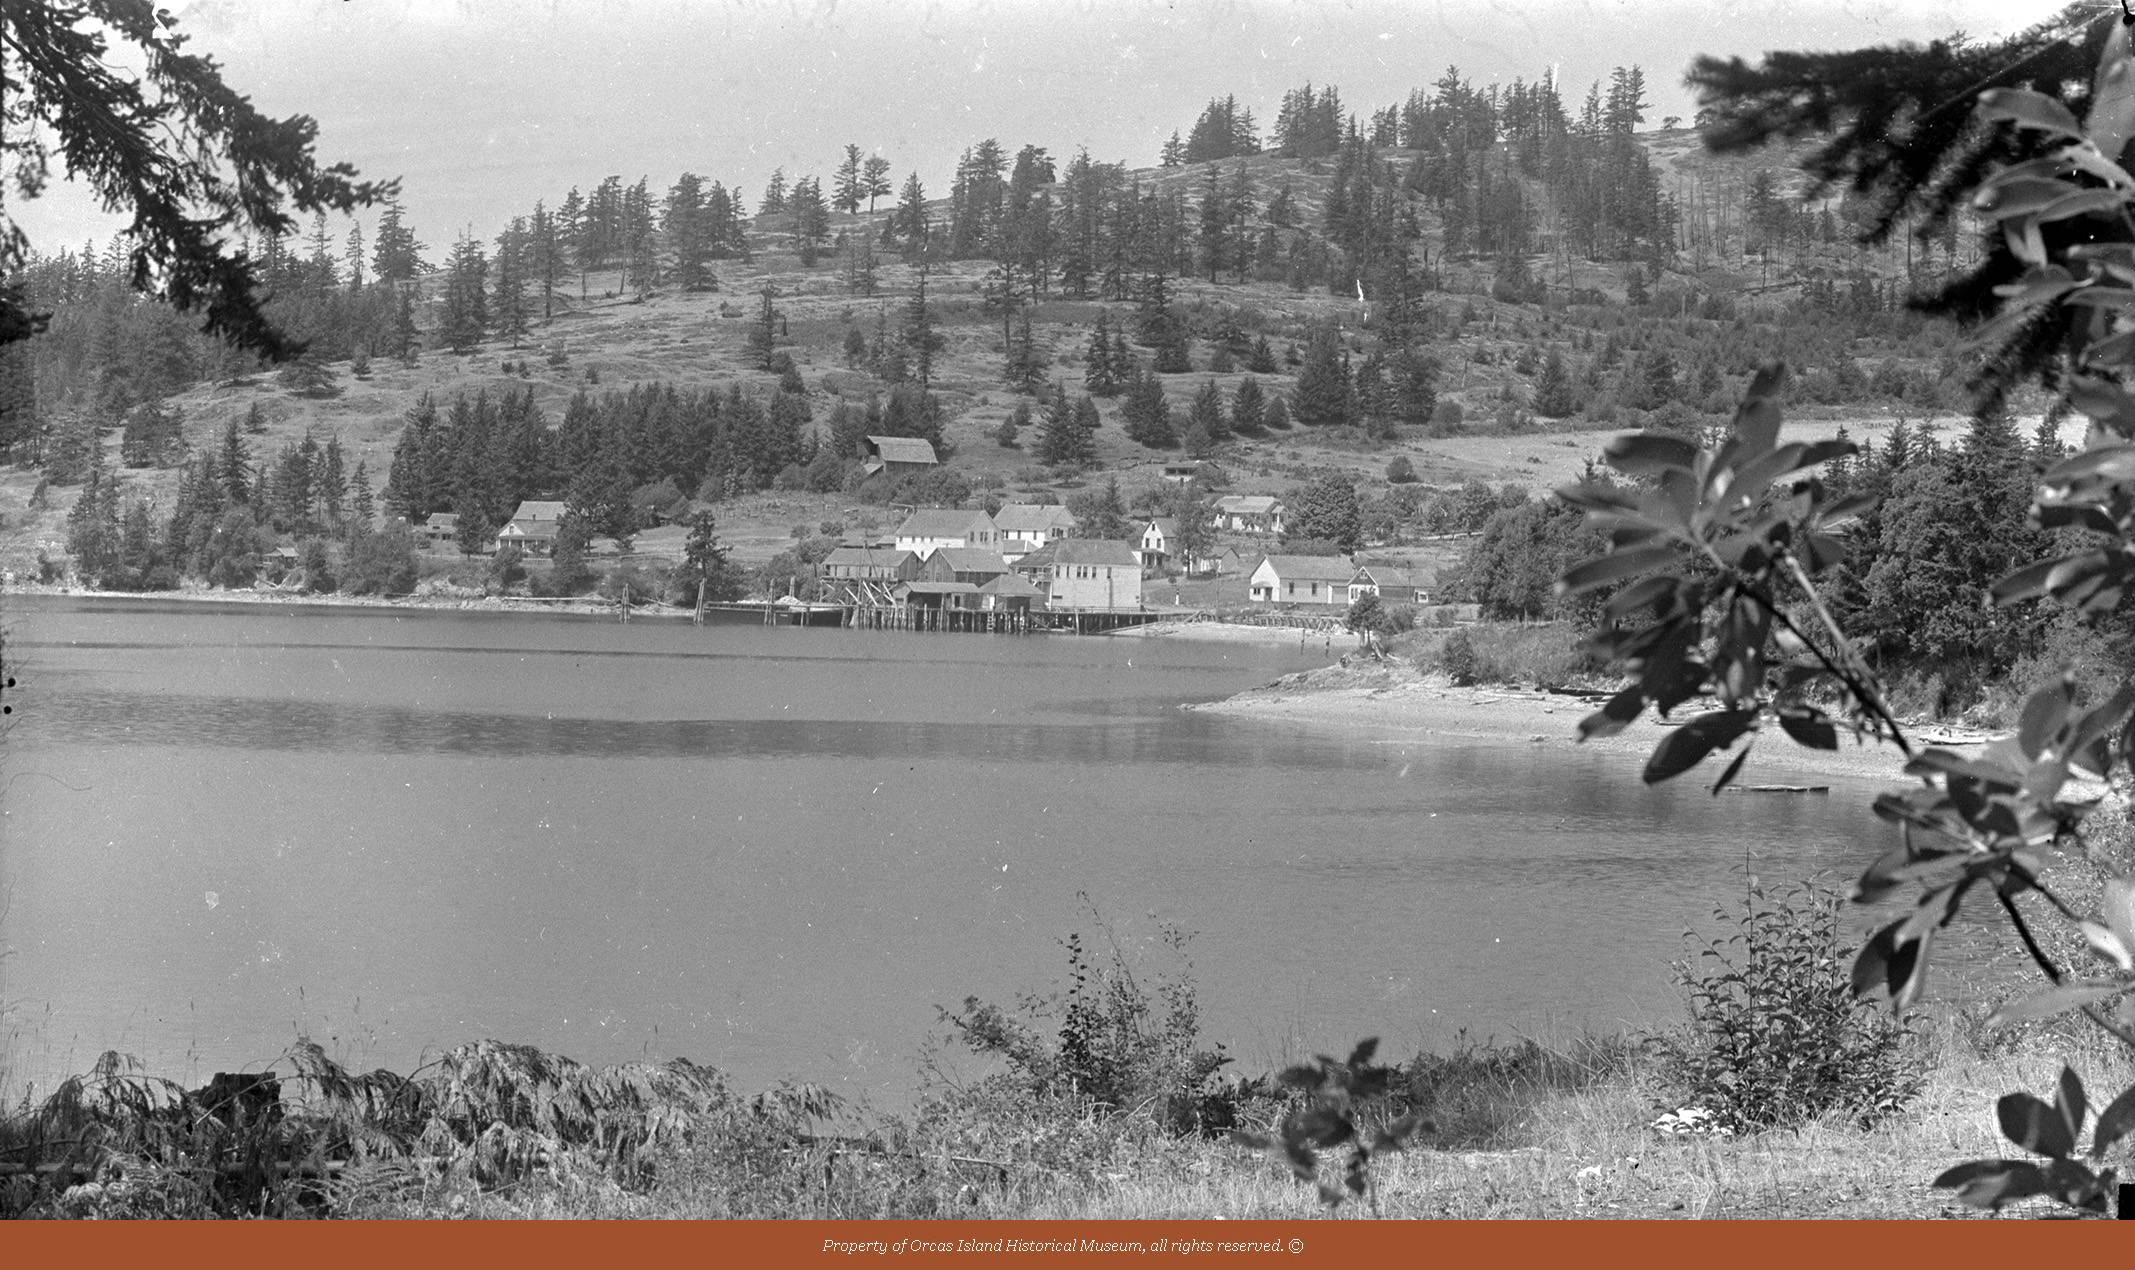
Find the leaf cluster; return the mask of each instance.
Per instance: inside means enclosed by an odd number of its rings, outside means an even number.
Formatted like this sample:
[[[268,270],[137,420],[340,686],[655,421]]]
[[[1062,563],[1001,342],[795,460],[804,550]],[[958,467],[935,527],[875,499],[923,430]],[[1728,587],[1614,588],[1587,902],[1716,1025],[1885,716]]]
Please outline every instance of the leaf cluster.
[[[2097,1167],[2114,1145],[2135,1130],[2135,1086],[2124,1091],[2099,1113],[2093,1127],[2091,1149],[2078,1159],[2076,1148],[2088,1111],[2085,1091],[2075,1071],[2064,1066],[2051,1103],[2025,1092],[2011,1092],[1997,1101],[1997,1121],[2006,1139],[2045,1160],[2044,1164],[2009,1158],[1968,1162],[1949,1169],[1935,1179],[1936,1187],[1955,1189],[1963,1203],[1993,1209],[2023,1198],[2045,1195],[2080,1211],[2104,1214],[2116,1186],[2118,1169]]]
[[[1847,645],[1801,625],[1788,601],[1807,599],[1806,583],[1843,559],[1838,532],[1868,504],[1863,497],[1838,495],[1813,474],[1780,482],[1855,451],[1851,441],[1779,443],[1779,401],[1785,370],[1775,362],[1757,373],[1725,441],[1711,451],[1674,434],[1647,431],[1618,437],[1604,451],[1608,464],[1635,482],[1627,488],[1592,477],[1558,492],[1608,537],[1607,550],[1568,569],[1557,583],[1561,597],[1611,590],[1589,650],[1626,670],[1633,680],[1580,724],[1580,739],[1616,734],[1652,706],[1664,717],[1690,703],[1708,707],[1660,742],[1643,772],[1647,784],[1669,779],[1759,730],[1769,715],[1800,745],[1833,750],[1838,742],[1835,718],[1802,698],[1803,689],[1818,681],[1847,680]],[[1750,750],[1745,744],[1713,785],[1716,791],[1735,779]],[[1873,733],[1874,717],[1854,731]]]
[[[1319,1054],[1311,1064],[1288,1067],[1277,1076],[1278,1083],[1303,1095],[1269,1134],[1238,1130],[1232,1133],[1234,1143],[1264,1152],[1283,1163],[1300,1182],[1314,1186],[1321,1201],[1331,1210],[1350,1198],[1370,1198],[1376,1211],[1376,1199],[1371,1190],[1370,1167],[1374,1156],[1406,1148],[1417,1136],[1434,1130],[1419,1109],[1373,1127],[1371,1110],[1386,1099],[1394,1076],[1393,1069],[1372,1062],[1378,1047],[1377,1037],[1361,1040],[1344,1061]],[[1339,1181],[1320,1177],[1320,1152],[1348,1146]]]

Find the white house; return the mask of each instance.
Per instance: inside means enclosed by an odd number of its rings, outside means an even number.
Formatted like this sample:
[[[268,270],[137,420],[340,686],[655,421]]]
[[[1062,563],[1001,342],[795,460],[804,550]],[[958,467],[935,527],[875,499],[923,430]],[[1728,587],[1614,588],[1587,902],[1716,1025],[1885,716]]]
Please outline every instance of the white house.
[[[1062,505],[1006,504],[993,513],[993,520],[1000,537],[997,547],[1003,555],[1012,559],[1040,548],[1054,540],[1070,536],[1076,527],[1075,517]]]
[[[1284,525],[1284,505],[1273,495],[1226,495],[1215,500],[1212,523],[1215,528],[1237,532],[1260,534],[1282,534]]]
[[[1112,610],[1140,608],[1143,600],[1141,567],[1133,551],[1123,543],[1105,540],[1060,539],[1049,546],[1053,556],[1048,578],[1048,607],[1053,610]]]
[[[1348,584],[1348,599],[1352,604],[1366,595],[1374,595],[1389,603],[1421,603],[1425,598],[1425,587],[1419,576],[1413,572],[1383,565],[1361,564]]]
[[[1214,561],[1185,554],[1181,548],[1177,520],[1169,517],[1154,517],[1145,522],[1136,554],[1146,571],[1160,569],[1175,561],[1189,576],[1214,569]]]
[[[548,555],[552,553],[566,505],[560,500],[525,500],[519,505],[512,518],[496,535],[495,546],[498,552],[515,545],[528,555]]]
[[[1270,555],[1263,558],[1249,578],[1249,598],[1256,603],[1312,605],[1324,607],[1345,607],[1350,603],[1349,584],[1358,571],[1347,556],[1330,557]]]
[[[936,549],[943,547],[999,549],[999,532],[993,520],[984,511],[949,509],[922,509],[912,513],[896,532],[895,547],[901,551],[909,551],[923,558]]]

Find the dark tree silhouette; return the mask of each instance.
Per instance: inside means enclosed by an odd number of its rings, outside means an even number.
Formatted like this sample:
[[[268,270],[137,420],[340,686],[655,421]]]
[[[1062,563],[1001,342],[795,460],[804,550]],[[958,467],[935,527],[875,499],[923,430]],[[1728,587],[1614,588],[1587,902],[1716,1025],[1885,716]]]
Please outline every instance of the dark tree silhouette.
[[[13,193],[24,200],[40,195],[56,157],[113,212],[130,212],[132,284],[185,310],[205,312],[205,329],[280,361],[301,348],[263,312],[261,264],[232,243],[243,233],[275,241],[296,231],[297,213],[348,212],[393,196],[397,182],[363,182],[347,163],[322,167],[312,154],[318,126],[310,116],[269,119],[224,82],[214,59],[185,52],[174,18],[145,0],[10,0],[0,8],[0,149],[13,167]],[[14,294],[0,292],[0,344],[27,337],[41,324]],[[0,275],[17,271],[27,259],[31,244],[13,219],[0,209]]]

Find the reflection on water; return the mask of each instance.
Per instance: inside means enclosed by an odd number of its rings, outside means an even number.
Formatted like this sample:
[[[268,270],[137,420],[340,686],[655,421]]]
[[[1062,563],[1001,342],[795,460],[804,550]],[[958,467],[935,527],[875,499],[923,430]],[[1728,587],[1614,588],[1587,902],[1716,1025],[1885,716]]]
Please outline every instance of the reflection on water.
[[[855,759],[907,753],[1001,762],[1206,763],[1219,740],[1208,725],[1141,720],[1123,728],[1051,723],[927,723],[863,720],[692,719],[624,720],[569,718],[223,697],[142,696],[112,689],[80,689],[49,698],[49,719],[38,722],[44,742],[90,746],[230,747],[248,750],[464,755],[504,759],[551,755],[592,759],[822,757]],[[1235,759],[1301,768],[1343,766],[1339,750],[1277,738],[1229,737],[1225,748]]]
[[[925,636],[491,615],[18,601],[9,609],[22,682],[5,753],[0,928],[17,1072],[56,1072],[116,1046],[186,1076],[264,1061],[301,1029],[364,1062],[406,1067],[426,1049],[487,1034],[549,1046],[590,1062],[687,1054],[758,1084],[787,1074],[895,1096],[910,1087],[935,1006],[1056,986],[1065,966],[1057,941],[1099,911],[1124,950],[1154,954],[1166,924],[1187,930],[1207,1029],[1251,1066],[1379,1033],[1392,1045],[1668,1018],[1678,1008],[1666,966],[1755,870],[1774,880],[1854,872],[1885,843],[1860,787],[1825,798],[1723,799],[1638,784],[1635,761],[1552,743],[1499,745],[1205,716],[1177,710],[1325,660],[1322,651],[1104,639]]]

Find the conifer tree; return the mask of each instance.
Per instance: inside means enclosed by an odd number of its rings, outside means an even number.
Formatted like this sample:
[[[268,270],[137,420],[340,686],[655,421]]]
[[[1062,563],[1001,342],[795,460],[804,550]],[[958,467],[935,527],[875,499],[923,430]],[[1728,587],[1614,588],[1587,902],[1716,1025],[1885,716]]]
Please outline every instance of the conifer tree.
[[[1232,435],[1230,422],[1224,407],[1221,391],[1212,377],[1206,381],[1196,396],[1191,408],[1189,426],[1198,428],[1204,438],[1205,451],[1201,457],[1230,440]]]
[[[930,386],[934,354],[944,346],[944,339],[936,330],[927,294],[928,271],[923,264],[919,271],[913,297],[905,307],[900,333],[901,345],[909,352],[912,368],[921,391],[925,392]]]
[[[701,178],[685,171],[669,190],[663,207],[662,226],[667,248],[674,261],[675,280],[685,291],[709,290],[712,282],[709,265],[714,249]]]
[[[794,217],[794,235],[802,267],[813,267],[827,244],[829,235],[829,218],[818,180],[812,176],[796,181],[786,201],[787,209]]]
[[[858,144],[849,143],[845,146],[843,160],[835,172],[831,206],[837,211],[848,214],[857,214],[864,197],[861,154]]]
[[[421,343],[414,312],[414,296],[412,287],[405,287],[398,290],[394,321],[391,331],[391,346],[395,355],[406,364],[412,366],[418,361]]]
[[[891,165],[887,159],[879,155],[870,155],[862,164],[861,193],[866,197],[870,214],[874,213],[876,200],[891,193],[893,189],[890,179]]]
[[[525,217],[514,217],[506,229],[496,240],[495,277],[490,314],[497,335],[508,340],[513,349],[519,348],[528,331],[528,309],[525,291],[528,266],[530,232]]]
[[[925,191],[916,172],[909,174],[903,186],[897,208],[890,218],[890,225],[903,244],[907,259],[917,258],[926,252],[929,233]]]
[[[994,440],[1004,448],[1018,448],[1020,434],[1032,425],[1032,415],[1028,401],[1019,399],[1010,413],[993,432]]]
[[[1230,422],[1232,430],[1238,434],[1248,436],[1262,436],[1266,427],[1264,395],[1258,380],[1249,375],[1240,381],[1233,393]]]
[[[782,168],[776,168],[767,184],[758,211],[758,216],[766,216],[785,212],[787,208],[788,190],[787,181]]]
[[[352,536],[369,532],[374,526],[376,514],[376,504],[367,467],[367,460],[359,458],[350,482],[350,506],[349,529]]]
[[[1311,339],[1299,371],[1291,410],[1296,420],[1308,426],[1334,426],[1349,423],[1352,409],[1352,382],[1346,354],[1342,352],[1332,331],[1321,328]]]
[[[1112,340],[1108,310],[1100,310],[1084,359],[1085,367],[1084,386],[1089,393],[1101,397],[1116,395],[1121,386],[1114,370]]]
[[[1045,416],[1041,426],[1036,454],[1041,461],[1051,465],[1084,466],[1095,461],[1093,442],[1078,425],[1074,409],[1070,403],[1064,385],[1056,380],[1047,399]]]
[[[1170,418],[1169,409],[1161,380],[1138,364],[1127,385],[1123,410],[1126,420],[1126,432],[1129,438],[1146,447],[1157,449],[1174,448],[1178,443]]]
[[[215,471],[221,482],[223,501],[227,507],[248,504],[252,490],[250,450],[240,433],[238,421],[234,417],[226,423]]]
[[[372,273],[378,280],[386,282],[410,282],[427,269],[421,254],[426,248],[405,224],[401,206],[397,199],[388,203],[382,213],[372,246]]]
[[[459,354],[471,353],[479,344],[487,329],[486,279],[488,263],[479,243],[469,236],[463,236],[456,245],[449,265],[441,322],[441,334],[448,348]]]

